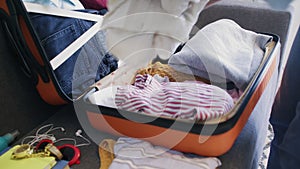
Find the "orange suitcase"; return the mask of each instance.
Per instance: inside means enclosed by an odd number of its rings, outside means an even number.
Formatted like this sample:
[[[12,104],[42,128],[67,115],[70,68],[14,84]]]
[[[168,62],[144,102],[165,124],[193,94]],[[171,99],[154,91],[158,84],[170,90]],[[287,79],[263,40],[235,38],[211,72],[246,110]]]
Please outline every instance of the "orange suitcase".
[[[27,73],[32,77],[37,89],[44,100],[50,104],[58,105],[73,102],[78,118],[83,127],[88,124],[99,130],[99,132],[105,132],[120,136],[125,136],[143,139],[157,145],[161,145],[170,148],[184,152],[188,152],[206,156],[218,156],[224,154],[231,148],[239,134],[245,125],[251,113],[258,104],[263,104],[261,97],[263,94],[266,97],[274,98],[277,89],[278,67],[280,51],[279,36],[273,35],[273,41],[266,47],[264,58],[259,68],[244,92],[228,115],[214,120],[200,121],[180,120],[175,118],[159,117],[131,112],[103,106],[92,104],[87,98],[105,83],[108,84],[111,78],[125,78],[112,73],[90,87],[83,92],[81,96],[74,98],[67,97],[62,90],[60,85],[53,70],[53,66],[48,59],[31,23],[24,5],[20,0],[1,0],[0,8],[1,12],[1,21],[15,48]],[[128,83],[133,79],[127,77]],[[133,69],[137,70],[144,66]],[[126,70],[121,71],[126,72]]]
[[[245,125],[256,105],[263,104],[261,97],[263,93],[269,93],[272,95],[266,97],[272,98],[277,88],[278,65],[279,59],[280,47],[279,38],[273,35],[274,41],[268,50],[271,52],[266,54],[264,61],[244,93],[231,111],[228,116],[216,120],[198,121],[198,122],[159,117],[155,117],[148,115],[135,113],[108,107],[92,104],[84,98],[74,104],[77,115],[83,125],[87,122],[91,124],[96,129],[119,136],[126,136],[146,140],[154,144],[163,146],[180,151],[185,152],[193,153],[204,156],[219,156],[227,152],[231,148],[239,134]]]

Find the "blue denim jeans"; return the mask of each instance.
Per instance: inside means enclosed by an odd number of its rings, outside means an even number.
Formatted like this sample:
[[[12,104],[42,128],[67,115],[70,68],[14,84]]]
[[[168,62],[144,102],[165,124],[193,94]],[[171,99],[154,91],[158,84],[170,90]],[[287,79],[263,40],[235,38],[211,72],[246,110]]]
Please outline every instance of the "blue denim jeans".
[[[108,52],[105,41],[105,31],[100,31],[82,47],[77,51],[66,61],[55,70],[55,74],[62,90],[69,96],[77,97],[79,95],[89,86],[113,71],[118,68],[118,60]],[[65,18],[56,16],[52,16],[40,14],[30,14],[30,18],[34,28],[40,40],[46,54],[49,60],[53,59],[58,54],[73,42],[85,32],[94,24],[94,22],[73,18]],[[86,10],[81,11],[97,14],[104,14],[104,11]]]
[[[271,144],[271,150],[268,165],[268,169],[295,169],[300,167],[300,89],[299,91],[300,84],[300,80],[299,76],[300,72],[300,33],[298,29],[298,33],[294,42],[286,67],[281,86],[274,104],[271,115],[270,122],[272,124],[274,131],[274,138]]]

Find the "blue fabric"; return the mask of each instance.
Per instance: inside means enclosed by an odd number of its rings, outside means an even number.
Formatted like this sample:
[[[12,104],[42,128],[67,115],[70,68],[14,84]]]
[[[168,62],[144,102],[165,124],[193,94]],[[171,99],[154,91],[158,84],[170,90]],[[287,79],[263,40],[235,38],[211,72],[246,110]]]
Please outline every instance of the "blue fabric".
[[[118,67],[118,60],[107,51],[105,40],[105,31],[99,31],[95,36],[84,45],[81,49],[77,51],[65,62],[55,70],[56,77],[63,91],[69,96],[75,97],[79,95],[90,85],[99,80],[114,70]],[[94,22],[73,18],[65,18],[56,16],[52,16],[40,14],[30,14],[30,18],[37,34],[41,41],[41,43],[49,60],[53,59],[58,54],[62,51],[79,37],[92,26],[93,26]],[[103,14],[103,11],[87,10],[82,10],[82,12],[87,12],[95,14]]]
[[[68,165],[68,163],[70,161],[62,160],[58,160],[56,164],[54,165],[52,169],[62,169],[70,167]]]
[[[300,59],[299,55],[300,53],[300,34],[299,29],[288,61],[286,67],[281,86],[278,93],[277,97],[272,110],[270,121],[273,127],[274,133],[274,138],[271,144],[271,150],[268,165],[268,169],[292,169],[299,168],[300,164],[300,110],[300,92],[299,88],[300,84],[300,80],[299,76],[300,70],[300,65],[299,67]]]

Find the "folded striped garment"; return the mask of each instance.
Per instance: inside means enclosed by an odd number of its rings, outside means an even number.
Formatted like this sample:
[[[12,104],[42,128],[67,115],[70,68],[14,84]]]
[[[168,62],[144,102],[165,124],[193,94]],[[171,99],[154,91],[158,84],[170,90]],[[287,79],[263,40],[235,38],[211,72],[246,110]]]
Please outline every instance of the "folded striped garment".
[[[148,74],[142,75],[138,74],[136,77],[134,85],[118,86],[116,90],[115,101],[117,108],[129,111],[158,116],[194,120],[208,120],[217,118],[222,116],[229,112],[234,107],[234,102],[231,96],[224,90],[216,86],[203,83],[203,82],[194,81],[178,82],[173,82],[159,81],[157,77]]]

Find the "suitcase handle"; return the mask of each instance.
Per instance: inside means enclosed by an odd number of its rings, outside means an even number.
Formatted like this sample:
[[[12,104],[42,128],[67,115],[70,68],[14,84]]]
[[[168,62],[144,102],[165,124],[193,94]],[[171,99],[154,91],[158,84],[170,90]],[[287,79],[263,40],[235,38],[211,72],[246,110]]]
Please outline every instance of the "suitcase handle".
[[[30,78],[34,77],[33,76],[33,73],[30,68],[30,67],[25,58],[24,54],[25,52],[18,46],[20,46],[19,42],[14,39],[13,37],[15,37],[11,31],[9,30],[11,30],[8,25],[7,23],[2,21],[2,26],[4,30],[7,34],[10,41],[16,50],[17,54],[17,55],[21,57],[18,57],[20,62],[21,62],[22,66],[22,71],[23,69],[24,74]]]

